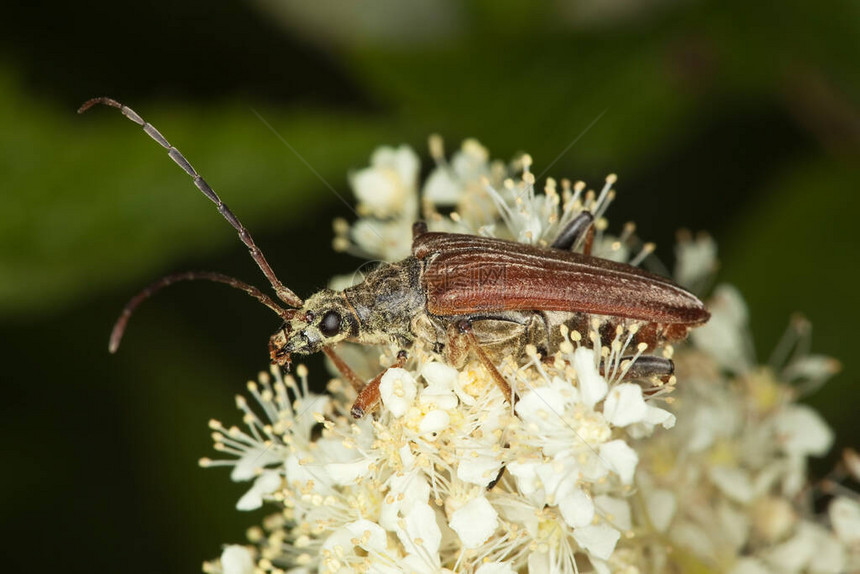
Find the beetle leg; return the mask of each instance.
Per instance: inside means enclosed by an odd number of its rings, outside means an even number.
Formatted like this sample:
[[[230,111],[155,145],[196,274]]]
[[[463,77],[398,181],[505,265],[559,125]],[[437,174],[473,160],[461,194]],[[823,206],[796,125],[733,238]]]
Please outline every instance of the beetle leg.
[[[477,340],[472,329],[471,322],[467,320],[461,320],[456,323],[456,329],[466,344],[469,350],[473,351],[487,371],[488,371],[505,398],[513,404],[517,401],[512,389],[485,352],[481,347]],[[449,341],[452,334],[449,328]]]
[[[423,221],[415,221],[412,226],[412,234],[413,240],[417,238],[422,235],[428,231],[427,223]]]
[[[587,230],[583,246],[583,254],[589,256],[591,255],[592,248],[594,239],[595,231],[594,225],[590,225]]]
[[[662,357],[651,355],[641,355],[637,357],[622,357],[621,362],[628,360],[632,361],[624,374],[620,380],[656,377],[666,382],[674,373],[674,364],[672,360]],[[600,369],[600,374],[606,377],[607,373],[605,362],[601,360]],[[613,361],[613,366],[609,369],[611,373],[615,363]]]
[[[379,387],[382,378],[389,369],[394,368],[401,368],[405,363],[408,356],[405,350],[398,351],[397,360],[389,367],[384,370],[377,375],[360,390],[358,396],[351,407],[350,414],[356,419],[360,419],[366,414],[370,413],[377,409],[381,401]]]
[[[356,391],[360,393],[365,386],[364,382],[340,356],[330,347],[323,347],[323,351],[334,364],[336,368],[349,382]]]
[[[502,466],[496,477],[486,486],[486,490],[492,490],[501,480],[505,472],[506,468],[505,466]],[[505,444],[506,448],[510,445]]]
[[[588,211],[583,211],[566,225],[558,235],[551,245],[552,248],[567,250],[574,250],[585,236],[584,255],[590,255],[594,234],[594,216]]]
[[[613,361],[607,370],[606,361],[601,361],[599,368],[599,372],[601,376],[613,375],[613,370],[620,373],[620,370],[615,366],[626,361],[632,361],[626,371],[616,380],[628,380],[655,377],[666,383],[674,374],[674,362],[670,359],[652,355],[639,355],[638,357],[632,356],[621,357],[620,361]],[[553,355],[542,356],[542,363],[551,364],[556,360]]]

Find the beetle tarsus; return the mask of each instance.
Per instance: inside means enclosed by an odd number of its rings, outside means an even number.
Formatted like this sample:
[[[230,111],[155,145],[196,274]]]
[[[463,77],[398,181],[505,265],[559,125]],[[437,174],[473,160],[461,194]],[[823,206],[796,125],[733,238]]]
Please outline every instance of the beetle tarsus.
[[[594,232],[593,228],[594,218],[592,214],[588,211],[584,211],[569,222],[561,231],[551,245],[554,248],[564,250],[574,250],[578,245],[584,236],[586,240],[585,248],[590,252]]]
[[[402,350],[397,353],[397,358],[393,364],[381,372],[377,375],[361,389],[349,413],[357,420],[377,409],[381,401],[379,386],[382,378],[391,368],[400,368],[405,364],[407,356],[406,351]]]

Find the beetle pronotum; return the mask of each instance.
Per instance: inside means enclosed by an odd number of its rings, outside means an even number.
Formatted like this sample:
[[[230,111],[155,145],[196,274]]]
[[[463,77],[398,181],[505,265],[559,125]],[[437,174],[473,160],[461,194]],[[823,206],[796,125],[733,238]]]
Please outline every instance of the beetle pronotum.
[[[699,299],[669,280],[636,267],[590,256],[594,218],[586,210],[567,224],[549,247],[538,247],[505,240],[458,234],[430,232],[422,221],[414,225],[411,257],[375,268],[360,283],[340,291],[322,290],[304,301],[279,280],[246,228],[177,149],[133,110],[109,98],[94,98],[81,105],[79,114],[97,104],[109,105],[143,128],[193,180],[197,188],[216,205],[223,217],[232,225],[286,309],[252,285],[218,273],[200,272],[177,273],[158,280],[129,301],[112,331],[109,349],[115,353],[133,309],[156,291],[177,281],[201,279],[224,283],[243,290],[277,313],[284,323],[269,340],[270,359],[279,366],[289,365],[291,353],[307,354],[323,350],[359,394],[351,410],[357,419],[379,405],[379,384],[384,371],[365,384],[331,347],[344,340],[365,344],[395,343],[400,350],[394,366],[404,365],[409,347],[418,339],[430,344],[454,366],[462,366],[471,353],[485,366],[508,400],[515,400],[514,393],[495,365],[494,358],[505,355],[520,356],[528,344],[550,353],[560,345],[562,328],[587,333],[596,319],[600,344],[609,344],[619,327],[635,326],[633,343],[653,349],[663,342],[682,340],[690,328],[703,324],[710,316]],[[627,378],[671,375],[674,367],[670,359],[651,355],[634,356],[624,373]],[[583,253],[572,251],[583,242]]]

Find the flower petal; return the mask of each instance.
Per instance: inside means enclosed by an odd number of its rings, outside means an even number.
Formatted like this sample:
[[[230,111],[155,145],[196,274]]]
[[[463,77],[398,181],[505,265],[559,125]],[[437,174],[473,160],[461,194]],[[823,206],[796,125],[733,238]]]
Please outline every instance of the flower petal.
[[[346,527],[358,541],[357,545],[368,551],[382,552],[386,549],[387,541],[387,533],[376,523],[363,518],[346,525]]]
[[[593,408],[595,404],[604,398],[608,389],[608,385],[605,379],[599,374],[595,361],[595,355],[593,350],[582,347],[578,347],[574,353],[573,358],[573,365],[577,375],[579,389],[582,402],[589,408]]]
[[[754,490],[753,485],[747,472],[740,468],[727,466],[714,466],[709,469],[709,477],[712,483],[727,497],[737,502],[745,504],[751,501],[754,495]]]
[[[421,420],[419,427],[419,432],[423,435],[433,434],[434,435],[442,431],[448,427],[450,422],[450,416],[446,410],[435,409],[428,412]]]
[[[465,482],[485,487],[497,477],[502,467],[502,462],[498,457],[487,455],[480,455],[475,457],[467,456],[461,459],[457,466],[457,478]]]
[[[603,410],[604,415],[610,423],[618,427],[624,427],[644,420],[649,409],[644,400],[641,387],[631,383],[621,383],[613,387],[607,395]]]
[[[475,574],[516,574],[516,572],[509,563],[497,562],[485,562],[475,572]]]
[[[620,532],[614,528],[605,524],[599,524],[597,525],[591,525],[575,529],[573,533],[574,538],[579,545],[590,554],[592,554],[598,558],[605,560],[611,556],[620,537]]]
[[[657,489],[647,494],[646,501],[646,507],[650,521],[658,532],[665,532],[668,528],[675,514],[677,506],[677,500],[674,493],[668,490],[662,489]]]
[[[280,473],[276,471],[265,471],[256,479],[253,485],[240,499],[237,503],[236,509],[245,511],[259,509],[263,503],[263,496],[272,493],[282,486],[282,477]]]
[[[630,506],[627,500],[602,494],[594,497],[594,505],[599,511],[601,517],[614,527],[622,531],[629,531],[632,527],[632,519]]]
[[[370,458],[361,458],[350,462],[329,463],[325,465],[325,469],[336,485],[345,486],[354,484],[367,475],[370,471],[373,460]]]
[[[803,456],[821,456],[828,452],[834,440],[833,432],[821,416],[810,407],[803,405],[788,405],[775,418],[776,431],[784,450],[789,454]]]
[[[638,455],[627,443],[622,440],[618,439],[606,443],[600,446],[599,451],[600,458],[608,465],[611,470],[618,474],[623,484],[631,484],[638,461]]]
[[[655,425],[660,424],[664,429],[669,429],[674,427],[676,423],[676,416],[670,412],[661,408],[647,405],[647,411],[644,420],[647,424]]]
[[[559,492],[556,497],[558,507],[566,524],[574,528],[586,526],[592,522],[595,514],[595,506],[590,496],[580,488],[576,488],[574,480],[568,480],[559,488]]]
[[[421,503],[413,506],[411,510],[404,515],[405,527],[405,532],[399,530],[398,535],[409,553],[415,553],[438,557],[441,538],[441,532],[436,521],[436,514],[429,504]],[[402,539],[404,534],[408,540]]]
[[[486,541],[495,531],[498,525],[498,514],[485,496],[481,495],[471,500],[452,514],[449,525],[458,535],[465,548],[476,548]]]
[[[247,449],[239,459],[230,474],[230,479],[236,482],[249,480],[257,476],[257,471],[271,464],[279,464],[284,461],[275,450],[262,445]]]
[[[445,167],[438,167],[430,173],[423,188],[422,199],[437,205],[455,205],[459,200],[462,194],[462,189],[452,175],[449,169]]]

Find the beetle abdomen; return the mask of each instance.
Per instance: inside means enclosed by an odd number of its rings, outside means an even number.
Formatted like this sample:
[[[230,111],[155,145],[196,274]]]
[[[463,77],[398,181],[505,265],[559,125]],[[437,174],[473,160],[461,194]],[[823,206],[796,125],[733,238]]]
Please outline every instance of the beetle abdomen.
[[[571,252],[496,239],[457,234],[425,233],[416,238],[413,244],[413,255],[424,263],[422,283],[427,295],[427,312],[438,315],[461,315],[497,310],[528,310],[563,311],[632,319],[667,325],[676,324],[691,326],[705,322],[710,316],[699,299],[667,279],[632,266]]]

